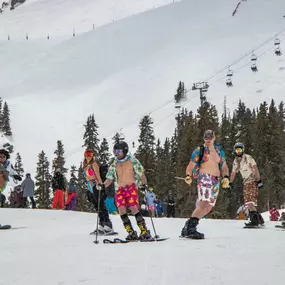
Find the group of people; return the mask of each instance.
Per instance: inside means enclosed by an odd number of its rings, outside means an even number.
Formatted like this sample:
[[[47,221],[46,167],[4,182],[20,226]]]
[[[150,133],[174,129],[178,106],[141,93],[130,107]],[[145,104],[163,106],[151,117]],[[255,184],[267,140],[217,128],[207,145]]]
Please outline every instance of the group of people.
[[[256,227],[264,224],[264,220],[257,209],[258,192],[263,186],[256,163],[252,156],[245,153],[245,147],[243,143],[236,143],[233,148],[235,156],[232,169],[230,174],[223,148],[217,143],[214,131],[208,129],[204,134],[204,143],[196,148],[193,152],[189,163],[186,169],[186,176],[185,181],[188,185],[192,184],[193,179],[197,179],[198,201],[196,208],[182,229],[181,236],[196,239],[204,239],[204,234],[197,231],[197,227],[201,218],[207,215],[214,207],[218,197],[220,185],[226,189],[233,187],[233,183],[238,172],[243,176],[243,187],[244,203],[248,209],[249,219],[248,227]],[[84,154],[83,170],[89,192],[89,198],[98,212],[99,226],[95,231],[105,234],[114,231],[105,202],[107,188],[113,186],[115,191],[115,204],[127,234],[126,240],[147,239],[152,239],[141,211],[139,200],[139,191],[146,191],[145,199],[154,202],[155,194],[148,189],[144,168],[138,159],[129,153],[129,148],[127,143],[123,141],[118,141],[113,148],[114,157],[111,163],[102,170],[97,163],[93,149],[87,149]],[[58,168],[52,181],[52,185],[54,192],[53,209],[59,204],[61,209],[64,204],[64,192],[68,195],[65,206],[73,208],[77,190],[72,185],[72,178],[67,190],[65,179]],[[8,162],[0,176],[0,193],[7,181],[7,172],[15,179],[22,179],[19,175],[14,173]],[[140,231],[138,235],[129,218],[127,210],[130,210]],[[9,154],[0,150],[0,164],[5,163],[9,159]],[[154,216],[153,204],[149,203],[149,209]],[[169,203],[175,204],[173,199]]]
[[[186,175],[185,182],[190,186],[193,178],[197,179],[198,200],[198,204],[191,216],[186,222],[181,232],[181,236],[196,239],[204,239],[204,234],[197,231],[197,227],[200,219],[212,210],[217,200],[219,192],[220,182],[223,188],[227,189],[232,188],[237,173],[240,172],[243,179],[243,191],[244,203],[248,208],[250,222],[245,225],[248,227],[256,227],[265,224],[262,216],[257,210],[258,192],[263,186],[256,162],[251,156],[245,153],[245,147],[243,143],[236,143],[233,148],[235,157],[231,174],[229,172],[224,151],[220,145],[216,143],[216,137],[214,131],[208,129],[204,134],[204,144],[196,148],[192,154],[191,158],[186,170]]]

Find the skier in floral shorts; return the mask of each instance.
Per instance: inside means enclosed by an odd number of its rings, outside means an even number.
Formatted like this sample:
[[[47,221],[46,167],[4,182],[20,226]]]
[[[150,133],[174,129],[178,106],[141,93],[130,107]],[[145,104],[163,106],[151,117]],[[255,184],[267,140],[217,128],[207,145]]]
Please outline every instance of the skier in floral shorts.
[[[219,192],[219,187],[221,176],[223,177],[221,183],[223,188],[229,188],[229,170],[225,158],[225,154],[222,148],[215,141],[215,134],[211,129],[204,132],[204,144],[196,148],[192,154],[191,158],[186,170],[186,175],[185,182],[190,186],[192,182],[192,177],[197,179],[198,201],[198,205],[192,214],[191,218],[187,220],[182,230],[181,235],[183,237],[187,237],[195,239],[203,239],[205,234],[197,232],[196,228],[201,218],[209,213],[215,205]]]
[[[234,146],[235,159],[233,163],[233,167],[230,179],[231,180],[230,185],[232,185],[236,175],[239,171],[242,176],[243,180],[243,188],[244,204],[248,206],[249,212],[250,223],[245,224],[248,226],[254,226],[263,225],[264,221],[260,213],[256,209],[257,205],[259,188],[260,190],[263,186],[263,183],[262,183],[257,165],[255,161],[251,155],[245,154],[245,147],[243,143],[238,142]]]
[[[140,211],[138,195],[138,188],[141,184],[145,189],[147,181],[144,173],[144,169],[140,162],[133,156],[128,153],[128,147],[127,143],[123,141],[120,141],[115,144],[113,150],[115,157],[109,168],[104,184],[106,188],[114,182],[115,189],[115,199],[118,210],[124,226],[128,234],[126,240],[134,240],[138,239],[137,233],[133,228],[130,220],[127,214],[127,206],[130,209],[136,220],[138,226],[141,232],[139,238],[141,239],[152,239],[147,229],[145,221]]]

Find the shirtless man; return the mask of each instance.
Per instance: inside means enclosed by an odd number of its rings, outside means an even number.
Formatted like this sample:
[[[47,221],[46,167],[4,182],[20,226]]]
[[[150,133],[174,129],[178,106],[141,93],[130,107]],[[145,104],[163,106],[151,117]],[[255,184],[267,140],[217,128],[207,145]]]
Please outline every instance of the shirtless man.
[[[127,214],[127,206],[129,208],[136,219],[139,228],[141,232],[139,239],[152,239],[146,227],[145,221],[139,209],[138,190],[138,185],[142,184],[146,188],[147,181],[144,173],[144,169],[140,162],[133,156],[128,154],[128,146],[126,142],[120,141],[114,145],[114,149],[113,150],[115,157],[109,168],[104,184],[106,188],[114,182],[115,189],[115,198],[116,204],[124,226],[128,234],[126,240],[135,240],[139,238],[133,228],[130,220]]]
[[[238,172],[242,175],[243,181],[243,188],[244,204],[249,208],[249,213],[250,223],[247,223],[246,226],[251,227],[255,227],[259,225],[263,225],[264,221],[260,213],[259,214],[256,208],[257,206],[258,195],[259,189],[263,188],[263,184],[260,178],[260,174],[255,161],[250,155],[244,153],[245,149],[244,144],[239,142],[234,145],[234,152],[236,157],[233,163],[233,167],[230,179],[230,185],[232,184]]]
[[[204,239],[204,234],[197,232],[196,228],[201,218],[209,213],[215,205],[219,192],[219,186],[221,175],[223,176],[221,183],[223,188],[229,188],[229,170],[225,158],[225,153],[219,145],[215,143],[216,136],[212,130],[207,130],[204,134],[204,145],[196,148],[192,154],[190,161],[186,169],[186,175],[185,182],[190,186],[192,182],[192,176],[197,179],[198,201],[198,205],[192,214],[191,218],[187,220],[182,230],[181,236],[196,239]]]

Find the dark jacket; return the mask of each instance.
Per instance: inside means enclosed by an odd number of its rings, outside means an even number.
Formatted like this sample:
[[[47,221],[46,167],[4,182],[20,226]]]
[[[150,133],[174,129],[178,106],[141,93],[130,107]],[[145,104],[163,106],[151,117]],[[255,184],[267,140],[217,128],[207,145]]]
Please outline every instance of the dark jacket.
[[[52,185],[53,191],[60,190],[66,190],[66,185],[64,177],[61,173],[56,173],[54,177],[52,179]]]

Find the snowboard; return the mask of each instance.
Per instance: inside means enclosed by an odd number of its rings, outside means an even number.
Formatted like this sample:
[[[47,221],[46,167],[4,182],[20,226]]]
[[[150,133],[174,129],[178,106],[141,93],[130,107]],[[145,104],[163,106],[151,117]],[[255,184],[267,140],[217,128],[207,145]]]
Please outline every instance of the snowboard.
[[[284,229],[285,231],[285,227],[281,225],[275,225],[275,229],[276,228]]]
[[[3,225],[1,226],[0,224],[0,230],[4,230],[12,228],[11,227],[11,225]]]
[[[184,236],[179,236],[179,238],[184,239],[200,240],[206,239],[205,238],[204,234],[202,237],[198,237]]]
[[[250,226],[246,225],[242,228],[247,229],[261,229],[265,227],[263,226],[259,226],[261,225],[255,226]]]
[[[140,239],[134,240],[125,240],[117,238],[112,239],[114,240],[106,239],[104,239],[103,242],[105,244],[113,244],[126,243],[143,242],[159,242],[164,241],[170,239],[168,238],[160,238],[156,239],[154,238],[146,240],[138,240]]]

